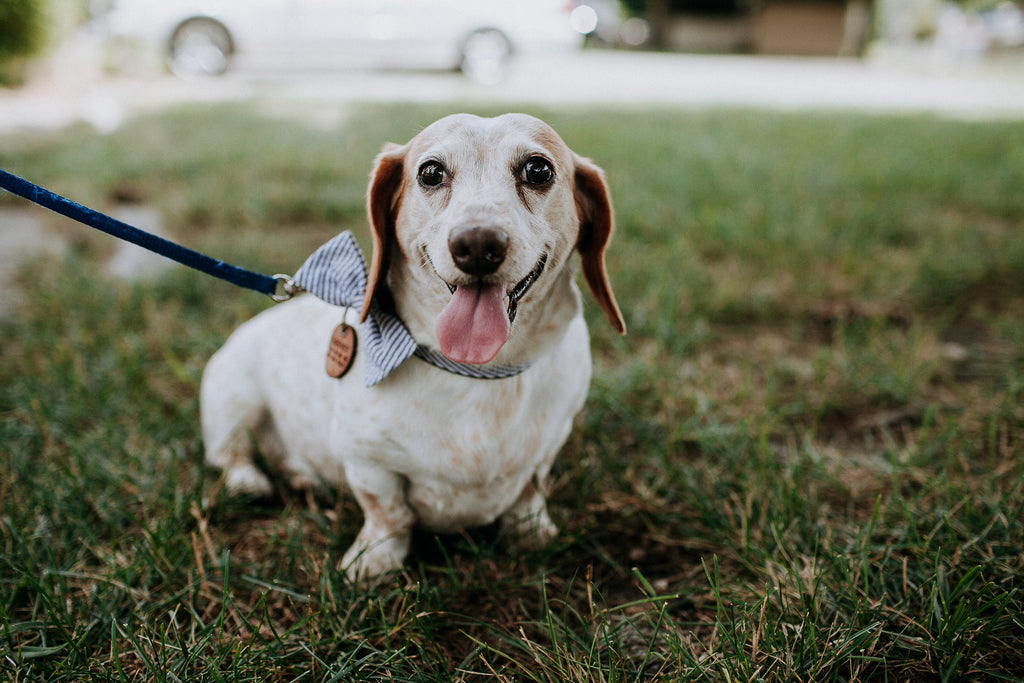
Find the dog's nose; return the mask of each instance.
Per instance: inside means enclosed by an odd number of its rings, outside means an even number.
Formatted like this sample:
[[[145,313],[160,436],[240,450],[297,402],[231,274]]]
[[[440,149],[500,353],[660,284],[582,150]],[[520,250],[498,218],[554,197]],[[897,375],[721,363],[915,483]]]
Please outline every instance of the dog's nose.
[[[455,229],[449,237],[448,244],[451,255],[457,267],[467,274],[479,276],[494,273],[506,258],[510,236],[505,230],[496,227],[468,226]]]

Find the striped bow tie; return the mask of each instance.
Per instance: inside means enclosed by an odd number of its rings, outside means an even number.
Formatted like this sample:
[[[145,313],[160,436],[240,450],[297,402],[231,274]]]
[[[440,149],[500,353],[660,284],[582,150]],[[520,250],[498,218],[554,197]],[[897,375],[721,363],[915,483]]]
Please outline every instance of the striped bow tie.
[[[367,387],[377,384],[413,355],[437,367],[456,374],[479,379],[500,379],[518,375],[530,365],[473,365],[454,362],[438,352],[418,344],[398,317],[373,306],[361,328],[363,339],[360,345],[367,352],[365,382]],[[366,295],[368,272],[364,257],[351,231],[344,231],[315,251],[298,270],[293,279],[296,284],[321,299],[333,305],[360,310]]]

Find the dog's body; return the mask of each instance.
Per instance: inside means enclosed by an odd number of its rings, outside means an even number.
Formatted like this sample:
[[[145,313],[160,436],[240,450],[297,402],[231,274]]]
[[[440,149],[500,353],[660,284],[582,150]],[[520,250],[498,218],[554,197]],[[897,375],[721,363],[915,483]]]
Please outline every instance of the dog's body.
[[[625,329],[604,271],[603,254],[612,231],[611,204],[600,170],[570,151],[546,124],[521,114],[488,119],[459,115],[437,121],[404,146],[388,146],[377,160],[367,198],[375,245],[367,295],[360,315],[306,295],[261,314],[238,329],[207,366],[201,391],[203,434],[209,463],[224,470],[228,490],[269,493],[271,484],[252,462],[254,438],[270,463],[284,471],[296,487],[348,484],[366,514],[363,528],[342,561],[351,576],[372,576],[399,567],[407,552],[413,523],[442,532],[501,521],[504,529],[528,543],[541,545],[555,534],[543,493],[544,480],[583,403],[591,376],[589,341],[569,256],[578,248],[588,285],[616,328]],[[351,370],[337,380],[324,371],[328,342],[344,316],[360,336],[371,305],[393,309],[420,346],[443,352],[451,360],[476,366],[529,365],[525,372],[503,379],[475,379],[454,374],[416,358],[410,358],[374,387],[363,384],[365,353],[358,349]]]

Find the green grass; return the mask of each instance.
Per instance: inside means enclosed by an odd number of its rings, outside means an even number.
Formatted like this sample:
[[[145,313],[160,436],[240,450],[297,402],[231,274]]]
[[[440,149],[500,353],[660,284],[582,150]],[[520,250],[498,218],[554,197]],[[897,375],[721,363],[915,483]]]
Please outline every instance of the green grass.
[[[420,532],[406,570],[372,589],[348,585],[335,565],[362,522],[351,496],[315,501],[283,489],[274,504],[227,500],[206,506],[217,475],[204,469],[197,423],[197,387],[204,363],[235,325],[271,303],[262,297],[178,268],[155,282],[127,285],[103,275],[114,240],[53,219],[72,247],[64,257],[35,260],[20,271],[28,302],[0,328],[0,678],[14,681],[854,681],[1024,680],[1024,124],[742,111],[539,111],[572,145],[608,170],[620,226],[609,267],[631,334],[619,339],[589,304],[596,367],[590,400],[554,471],[551,509],[563,531],[551,548],[526,554],[507,551],[490,528],[443,539]],[[158,207],[176,237],[191,247],[264,272],[293,271],[313,248],[343,228],[365,237],[363,194],[371,158],[384,140],[404,141],[447,109],[409,106],[355,108],[330,130],[239,105],[185,108],[141,119],[105,138],[84,129],[0,140],[0,166],[102,210],[128,200]]]

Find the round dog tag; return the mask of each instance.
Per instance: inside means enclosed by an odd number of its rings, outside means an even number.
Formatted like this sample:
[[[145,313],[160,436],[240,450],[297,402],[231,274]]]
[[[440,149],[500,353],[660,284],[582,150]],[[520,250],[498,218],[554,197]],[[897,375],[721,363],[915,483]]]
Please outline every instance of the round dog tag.
[[[331,377],[340,379],[350,368],[355,355],[357,339],[354,328],[343,322],[333,331],[326,359],[326,372]]]

